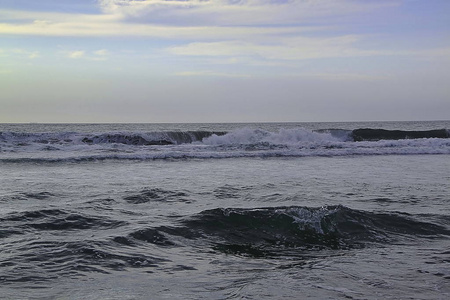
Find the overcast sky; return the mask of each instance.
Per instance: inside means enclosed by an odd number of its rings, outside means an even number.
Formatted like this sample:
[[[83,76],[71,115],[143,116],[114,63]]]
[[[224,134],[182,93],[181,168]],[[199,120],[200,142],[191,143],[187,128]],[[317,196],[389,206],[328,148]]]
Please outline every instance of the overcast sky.
[[[105,0],[0,0],[0,122],[220,122],[315,121],[423,120],[450,120],[450,0]]]

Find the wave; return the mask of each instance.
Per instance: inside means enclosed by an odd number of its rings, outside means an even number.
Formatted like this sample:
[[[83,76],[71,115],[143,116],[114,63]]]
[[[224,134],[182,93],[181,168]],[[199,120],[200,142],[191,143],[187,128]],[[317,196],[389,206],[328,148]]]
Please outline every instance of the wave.
[[[339,129],[324,129],[313,131],[300,128],[292,129],[281,129],[277,132],[272,132],[256,129],[250,129],[249,128],[234,131],[221,136],[213,135],[204,139],[203,142],[209,144],[254,144],[258,143],[279,144],[292,144],[310,142],[335,142],[337,141],[344,142],[377,141],[384,140],[395,140],[426,139],[433,138],[448,139],[450,136],[450,130],[442,129],[419,131],[390,130],[378,129],[372,129],[368,128],[351,130]]]
[[[136,194],[132,194],[128,196],[124,197],[124,200],[131,204],[138,204],[150,202],[189,202],[191,201],[185,198],[189,195],[183,192],[175,192],[158,188],[154,188],[152,189],[145,189]]]
[[[220,159],[243,158],[290,158],[313,157],[338,157],[386,155],[450,155],[450,141],[446,142],[430,141],[431,142],[413,143],[383,143],[375,145],[360,145],[357,147],[350,147],[339,145],[317,146],[299,148],[271,149],[246,148],[236,149],[202,149],[202,151],[197,151],[194,149],[179,149],[176,151],[151,151],[147,152],[143,151],[117,154],[95,154],[79,153],[72,155],[67,155],[47,157],[27,157],[16,155],[9,157],[0,157],[0,163],[7,163],[43,164],[52,163],[87,163],[97,161],[108,161],[112,160],[125,161],[177,160],[194,159]]]
[[[195,131],[170,131],[166,132],[163,131],[159,132],[136,132],[138,133],[131,132],[119,133],[113,132],[109,133],[87,134],[70,132],[56,133],[26,133],[4,132],[0,132],[0,142],[6,143],[10,143],[21,146],[26,146],[32,143],[37,144],[65,145],[70,144],[109,144],[144,145],[167,145],[191,143],[201,141],[205,138],[214,135],[223,135],[227,132]]]
[[[450,235],[450,230],[442,226],[416,220],[410,215],[402,213],[377,213],[355,210],[342,206],[332,206],[317,208],[290,206],[292,207],[277,207],[250,209],[216,209],[204,211],[191,219],[185,221],[184,225],[190,230],[199,235],[211,239],[219,248],[228,251],[236,248],[240,252],[246,249],[260,250],[264,252],[278,253],[286,248],[306,250],[333,249],[345,249],[362,247],[369,242],[378,243],[393,242],[404,236],[436,238]]]
[[[109,274],[114,271],[124,271],[130,268],[155,268],[167,260],[141,251],[128,252],[121,249],[114,248],[110,242],[95,241],[86,239],[77,241],[69,239],[64,241],[50,240],[43,240],[26,241],[21,243],[21,248],[14,252],[5,253],[0,261],[0,267],[4,267],[10,270],[0,277],[0,283],[7,284],[24,282],[36,284],[54,280],[61,277],[72,278],[79,278],[94,273]]]
[[[207,210],[191,215],[171,218],[171,225],[161,225],[153,228],[149,222],[139,222],[134,225],[108,217],[78,213],[57,209],[49,209],[10,213],[3,216],[0,220],[0,238],[11,241],[5,244],[5,250],[0,260],[0,266],[9,268],[10,272],[0,277],[0,283],[27,282],[43,282],[60,277],[78,277],[90,273],[108,273],[135,268],[160,269],[163,267],[171,271],[179,270],[179,265],[174,266],[169,259],[161,254],[170,252],[172,248],[187,247],[191,251],[234,255],[258,258],[274,259],[288,257],[298,258],[327,256],[367,247],[378,247],[386,244],[415,242],[419,239],[448,239],[450,235],[447,218],[444,222],[432,223],[440,216],[427,216],[420,220],[421,216],[398,213],[379,213],[352,209],[342,206],[310,207],[284,206],[247,209],[241,208],[219,208]]]
[[[370,141],[389,140],[412,139],[435,138],[450,138],[450,131],[445,129],[430,130],[424,131],[412,131],[394,130],[374,129],[366,128],[364,129],[357,129],[352,131],[351,135],[354,141]]]
[[[416,220],[414,216],[403,213],[377,213],[365,211],[355,210],[342,206],[331,206],[318,208],[291,206],[289,207],[275,207],[248,209],[228,208],[220,208],[203,211],[182,221],[180,226],[171,227],[163,226],[156,228],[148,228],[136,230],[125,237],[115,238],[117,242],[126,245],[137,245],[143,242],[165,247],[177,246],[181,243],[190,243],[180,241],[179,237],[193,241],[193,245],[205,247],[213,250],[230,254],[258,257],[273,258],[281,256],[295,256],[309,254],[313,255],[322,249],[327,251],[357,249],[371,245],[402,242],[419,238],[448,238],[450,234],[450,229],[433,223]]]
[[[309,130],[301,128],[281,129],[277,132],[273,132],[260,129],[241,128],[230,132],[222,131],[184,131],[138,132],[86,134],[73,132],[51,133],[30,133],[0,132],[0,141],[4,144],[10,143],[21,146],[25,146],[33,143],[50,145],[81,144],[114,144],[137,145],[169,145],[202,142],[208,144],[253,144],[258,143],[281,144],[289,144],[302,142],[345,141],[369,141],[392,140],[408,139],[441,138],[450,138],[450,131],[445,129],[418,131],[391,130],[364,128],[352,130],[340,129],[331,129]]]
[[[343,156],[360,155],[398,155],[421,154],[450,154],[450,144],[449,131],[445,129],[422,131],[406,131],[371,129],[346,130],[342,129],[326,129],[314,131],[301,128],[283,129],[275,132],[258,129],[243,128],[227,132],[204,131],[133,133],[103,133],[99,134],[65,133],[0,133],[0,162],[20,163],[59,162],[75,162],[105,160],[149,160],[172,159],[210,159],[252,157],[266,158],[275,157]]]
[[[8,268],[8,272],[0,277],[0,283],[29,282],[43,282],[64,276],[69,277],[78,277],[94,272],[107,274],[113,271],[120,271],[129,268],[155,267],[166,260],[141,251],[128,251],[119,247],[117,242],[113,239],[105,238],[127,226],[128,222],[104,216],[86,214],[67,210],[55,209],[41,209],[6,214],[0,218],[0,239],[4,240],[5,249],[0,260],[0,267]]]
[[[273,132],[257,129],[243,128],[245,129],[236,130],[221,136],[215,135],[203,139],[203,143],[211,145],[236,145],[251,144],[255,145],[259,144],[286,145],[302,143],[321,142],[344,141],[329,132],[316,132],[300,128],[294,129],[281,129],[277,132]]]
[[[12,233],[23,232],[33,229],[41,231],[44,230],[54,231],[67,230],[102,229],[107,229],[119,227],[125,225],[126,223],[122,221],[116,221],[103,217],[97,217],[74,213],[56,209],[47,209],[43,210],[29,211],[17,213],[13,213],[4,218],[0,218],[0,222],[5,226],[9,228],[15,228],[11,231]]]

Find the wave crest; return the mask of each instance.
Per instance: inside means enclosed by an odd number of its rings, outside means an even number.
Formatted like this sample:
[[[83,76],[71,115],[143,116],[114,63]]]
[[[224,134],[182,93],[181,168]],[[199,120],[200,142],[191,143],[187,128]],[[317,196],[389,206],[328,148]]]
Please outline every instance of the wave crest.
[[[248,209],[228,208],[220,208],[204,211],[182,222],[182,227],[171,228],[163,227],[158,228],[158,232],[163,232],[169,235],[181,236],[185,238],[205,241],[215,249],[223,252],[244,255],[266,257],[284,255],[296,255],[313,250],[333,250],[359,248],[375,243],[391,243],[414,237],[439,238],[443,236],[450,236],[450,230],[442,226],[417,220],[413,216],[402,213],[377,213],[355,210],[342,206],[331,206],[316,208],[293,206],[289,207],[275,207]]]
[[[330,142],[345,141],[345,138],[340,138],[329,132],[316,132],[302,128],[290,129],[281,129],[277,132],[273,132],[256,129],[245,128],[230,132],[224,135],[219,136],[215,134],[209,137],[203,138],[203,143],[209,145],[238,145],[261,144],[288,145],[301,143]]]
[[[201,131],[142,132],[86,134],[78,133],[0,133],[0,161],[16,163],[39,162],[59,162],[111,160],[198,159],[207,159],[253,157],[267,158],[272,157],[342,156],[363,155],[398,155],[421,154],[450,154],[450,141],[448,131],[444,129],[424,131],[399,131],[372,129],[357,129],[352,131],[343,129],[327,129],[314,131],[302,128],[281,129],[275,132],[258,129],[243,128],[227,132]]]

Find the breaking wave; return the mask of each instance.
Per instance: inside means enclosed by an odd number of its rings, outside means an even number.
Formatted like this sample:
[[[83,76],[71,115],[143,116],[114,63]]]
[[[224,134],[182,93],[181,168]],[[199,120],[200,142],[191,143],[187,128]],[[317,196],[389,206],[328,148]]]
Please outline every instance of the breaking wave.
[[[111,144],[142,145],[168,145],[190,143],[199,141],[212,135],[222,135],[226,132],[194,131],[171,131],[167,132],[160,132],[138,133],[129,132],[123,133],[114,133],[86,134],[69,132],[63,133],[26,133],[4,132],[0,132],[0,142],[25,146],[32,143],[56,145],[77,144]]]
[[[450,146],[449,131],[445,129],[422,131],[411,131],[368,129],[347,130],[343,129],[331,129],[314,131],[301,128],[281,129],[275,132],[258,129],[243,128],[227,132],[199,131],[182,131],[139,133],[105,133],[93,134],[71,133],[16,133],[6,132],[0,133],[0,162],[71,162],[99,160],[144,160],[167,159],[190,159],[195,158],[206,159],[252,157],[266,158],[271,157],[339,156],[360,155],[389,155],[426,154],[450,154]]]

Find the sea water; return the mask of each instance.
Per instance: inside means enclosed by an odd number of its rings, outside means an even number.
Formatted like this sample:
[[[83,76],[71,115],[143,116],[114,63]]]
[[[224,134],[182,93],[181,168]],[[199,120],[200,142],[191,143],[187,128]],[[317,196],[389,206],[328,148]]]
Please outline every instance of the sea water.
[[[206,124],[0,124],[0,299],[365,299],[448,299],[450,294],[450,141],[448,137],[449,121],[431,122]],[[371,129],[362,133],[357,129]]]

